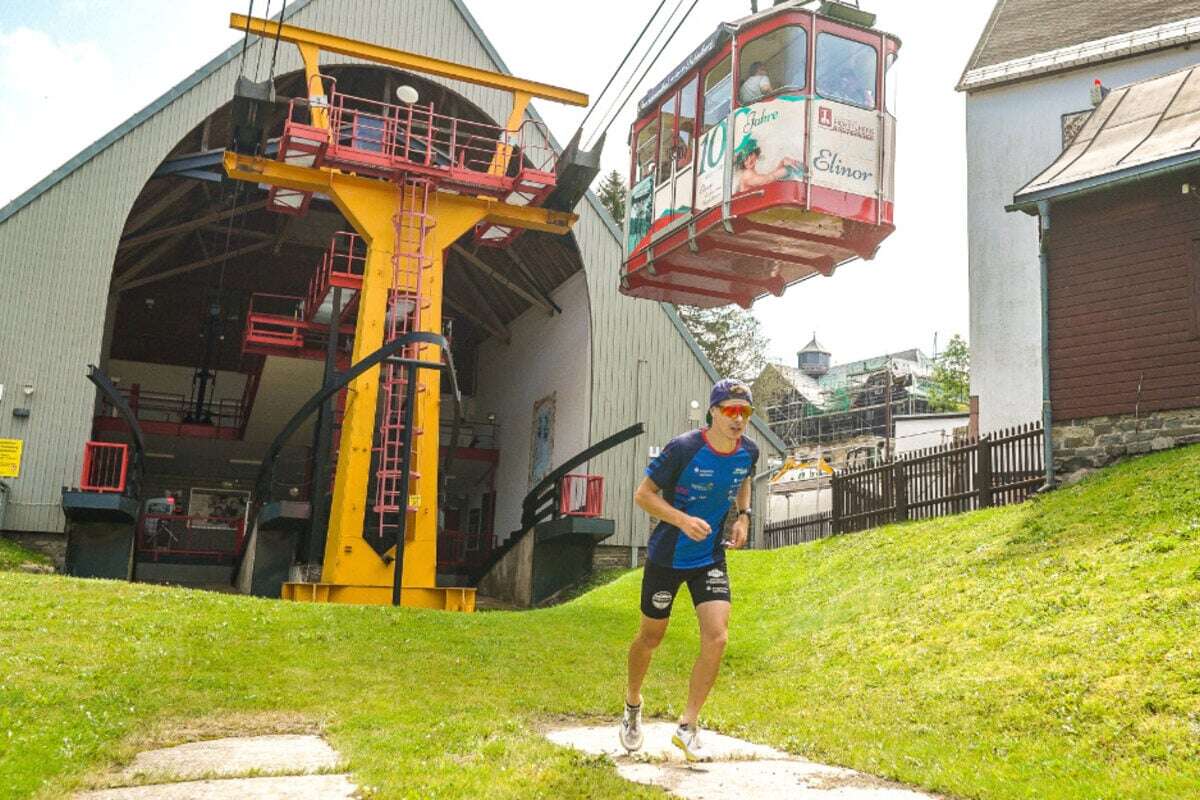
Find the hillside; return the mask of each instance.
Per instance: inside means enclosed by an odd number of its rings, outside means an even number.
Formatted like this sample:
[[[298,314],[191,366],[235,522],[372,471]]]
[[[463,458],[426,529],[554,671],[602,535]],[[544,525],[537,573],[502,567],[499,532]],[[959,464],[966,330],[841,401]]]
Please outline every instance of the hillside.
[[[967,798],[1179,798],[1200,794],[1200,452],[1194,447],[1132,461],[1023,506],[890,527],[777,551],[736,553],[731,558],[735,607],[727,664],[705,714],[709,725],[809,757]],[[381,797],[662,797],[656,791],[622,782],[607,762],[553,747],[538,735],[538,725],[565,715],[598,718],[619,711],[626,643],[636,627],[639,573],[630,573],[559,608],[462,616],[385,608],[318,607],[147,586],[0,572],[0,796],[60,795],[141,746],[178,741],[186,734],[316,725],[347,758],[357,780]],[[649,714],[677,714],[696,642],[695,621],[681,614],[654,662],[646,690]]]

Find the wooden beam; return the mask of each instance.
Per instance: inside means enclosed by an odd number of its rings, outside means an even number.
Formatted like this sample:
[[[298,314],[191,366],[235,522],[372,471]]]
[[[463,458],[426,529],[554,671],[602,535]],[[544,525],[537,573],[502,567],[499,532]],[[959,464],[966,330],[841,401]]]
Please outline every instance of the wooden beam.
[[[496,282],[533,304],[540,307],[550,314],[554,313],[553,307],[543,299],[529,292],[488,265],[477,256],[471,253],[457,243],[451,245],[451,249],[462,257],[470,264],[486,274]]]
[[[514,262],[522,275],[535,290],[542,297],[552,306],[555,312],[562,313],[562,309],[555,302],[540,282],[536,280],[532,271],[519,255],[514,248],[511,246],[502,250],[505,256]]]
[[[136,280],[124,283],[117,288],[117,292],[122,292],[171,277],[206,267],[224,260],[238,257],[273,246],[273,240],[268,240],[249,245],[223,254],[207,258],[177,267]]]
[[[150,249],[132,263],[122,269],[119,274],[114,273],[112,281],[113,291],[118,291],[123,284],[154,264],[171,249],[178,245],[184,234],[180,234]]]
[[[497,328],[491,323],[479,317],[448,295],[444,297],[444,303],[454,311],[469,319],[487,330],[494,336],[505,344],[511,344],[511,337],[506,328]]]
[[[473,281],[469,272],[459,267],[457,269],[467,293],[480,309],[479,313],[483,314],[489,318],[490,323],[481,321],[482,325],[507,344],[511,343],[511,336],[504,322],[495,312],[488,300]]]
[[[167,190],[158,198],[150,203],[147,207],[128,219],[124,229],[130,233],[135,233],[158,217],[160,213],[190,192],[195,186],[195,181],[185,180]]]
[[[118,245],[118,251],[123,250],[178,233],[184,233],[206,225],[210,223],[227,219],[234,216],[264,208],[268,205],[266,199],[245,205],[210,213],[187,221],[126,238]]]

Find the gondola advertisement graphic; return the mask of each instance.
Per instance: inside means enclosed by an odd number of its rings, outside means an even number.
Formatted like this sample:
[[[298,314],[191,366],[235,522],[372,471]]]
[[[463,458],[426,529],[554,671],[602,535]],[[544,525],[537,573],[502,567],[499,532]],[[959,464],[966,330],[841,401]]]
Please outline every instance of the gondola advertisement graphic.
[[[856,108],[843,103],[800,95],[781,95],[769,100],[738,108],[730,116],[705,132],[699,141],[695,187],[695,213],[719,206],[726,192],[726,174],[730,180],[729,196],[736,197],[779,181],[805,181],[805,132],[809,111],[809,103],[813,103],[808,168],[813,186],[874,198],[880,188],[879,154],[880,119],[876,111]],[[630,194],[631,213],[628,240],[629,254],[643,248],[657,232],[669,226],[684,213],[693,211],[678,202],[673,209],[661,199],[671,194],[660,189],[660,200],[656,203],[652,177],[634,186]],[[885,193],[890,198],[890,176],[885,176]],[[886,132],[891,147],[892,130]],[[732,160],[728,173],[726,159]]]

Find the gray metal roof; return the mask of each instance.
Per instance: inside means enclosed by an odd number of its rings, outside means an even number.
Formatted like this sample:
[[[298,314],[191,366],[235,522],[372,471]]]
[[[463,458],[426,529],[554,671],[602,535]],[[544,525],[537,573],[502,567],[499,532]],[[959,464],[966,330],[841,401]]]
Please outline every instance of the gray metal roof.
[[[1099,105],[1072,142],[1052,164],[1015,194],[1013,207],[1029,211],[1039,202],[1094,189],[1124,181],[1200,163],[1200,66],[1195,66],[1114,89]]]
[[[1092,43],[1194,17],[1200,14],[1200,8],[1194,0],[1129,0],[1098,2],[1094,0],[997,0],[995,7],[965,68],[959,84],[960,89],[969,88],[968,73],[1085,43]],[[1063,68],[1062,64],[1048,64],[1036,71],[1045,72]],[[1157,46],[1173,46],[1179,42],[1163,40]]]
[[[802,353],[807,352],[817,352],[825,354],[830,354],[830,351],[821,345],[817,340],[814,332],[813,336],[809,343],[798,352]]]

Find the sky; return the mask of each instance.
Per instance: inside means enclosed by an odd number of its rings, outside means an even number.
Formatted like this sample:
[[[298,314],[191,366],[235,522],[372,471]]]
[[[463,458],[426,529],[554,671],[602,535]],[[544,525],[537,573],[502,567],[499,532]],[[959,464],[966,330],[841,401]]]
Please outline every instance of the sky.
[[[898,79],[896,182],[896,231],[884,242],[874,261],[848,263],[831,278],[814,278],[789,289],[782,298],[762,299],[752,308],[770,342],[768,357],[790,364],[814,333],[838,363],[918,347],[930,354],[936,335],[940,349],[953,334],[967,335],[968,319],[964,96],[953,89],[993,6],[993,0],[862,0],[863,7],[878,14],[877,27],[899,36],[903,43],[894,73]],[[9,155],[0,178],[0,205],[8,202],[241,38],[227,26],[229,11],[246,12],[247,0],[41,0],[35,3],[0,0],[0,95],[6,99],[8,124],[0,127],[0,151]],[[637,0],[464,0],[514,74],[598,95],[657,3]],[[701,0],[608,131],[603,168],[628,172],[627,137],[637,100],[722,22],[748,14],[750,0]],[[539,101],[534,103],[560,142],[569,140],[586,111]],[[255,15],[262,15],[265,0],[256,0]],[[405,0],[390,0],[402,14]]]

